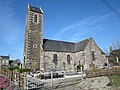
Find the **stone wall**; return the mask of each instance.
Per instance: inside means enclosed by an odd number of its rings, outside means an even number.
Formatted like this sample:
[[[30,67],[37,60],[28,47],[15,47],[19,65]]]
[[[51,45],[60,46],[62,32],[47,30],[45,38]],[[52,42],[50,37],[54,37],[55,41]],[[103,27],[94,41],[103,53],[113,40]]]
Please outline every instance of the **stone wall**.
[[[60,86],[56,88],[52,89],[55,90],[113,90],[109,88],[111,87],[106,86],[109,82],[109,78],[107,77],[99,77],[95,78],[87,78],[80,81],[79,79],[79,83],[77,79],[76,83],[74,79],[70,84],[70,82],[66,83],[66,87],[62,84],[60,85],[63,85],[64,87],[61,86],[61,89]]]
[[[108,86],[107,86],[109,82],[110,82],[108,77],[106,76],[101,76],[103,77],[89,78],[81,79],[81,77],[76,77],[68,78],[64,78],[53,80],[53,86],[51,87],[50,88],[51,84],[51,80],[49,80],[45,83],[49,83],[47,87],[46,85],[44,89],[41,90],[117,90],[112,87]]]
[[[44,59],[45,57],[44,65],[45,63],[45,68],[48,69],[55,68],[55,64],[53,62],[53,55],[56,54],[57,54],[58,59],[57,57],[58,63],[56,67],[57,69],[61,69],[64,70],[64,68],[63,61],[65,64],[65,70],[73,69],[72,70],[74,69],[74,64],[73,66],[75,59],[75,53],[61,52],[51,52],[53,51],[49,52],[51,51],[46,51],[45,54]],[[68,64],[67,61],[67,55],[70,55],[70,60],[71,64]]]
[[[110,90],[110,87],[107,87],[107,85],[109,82],[109,78],[107,77],[99,77],[95,78],[88,78],[83,80],[77,84],[62,88],[54,89],[55,90]],[[111,88],[111,90],[112,90],[112,89]]]
[[[94,39],[90,39],[84,51],[76,52],[77,53],[62,52],[61,52],[45,51],[43,59],[43,66],[41,67],[48,69],[55,68],[55,64],[53,62],[53,55],[56,54],[57,54],[58,60],[57,68],[59,68],[67,70],[72,70],[76,69],[76,66],[79,65],[79,61],[80,63],[80,64],[84,65],[84,69],[86,69],[90,68],[94,66],[99,68],[103,68],[105,62],[106,63],[108,64],[108,61],[106,56],[104,55],[106,54],[101,54],[101,50],[99,48],[93,40]],[[70,55],[70,58],[71,64],[68,64],[67,61],[67,55]],[[92,55],[92,51],[94,51],[94,61]],[[63,64],[63,63],[64,62],[65,64],[65,68]],[[74,64],[76,64],[75,68],[74,65]]]
[[[88,44],[84,51],[85,55],[85,64],[87,64],[87,65],[86,69],[92,67],[94,64],[95,67],[102,68],[104,67],[104,63],[107,63],[108,65],[108,60],[106,56],[104,55],[106,54],[102,54],[100,49],[94,41],[95,40],[91,39]],[[92,54],[92,50],[94,53],[94,59],[93,61]]]
[[[43,31],[42,33],[43,29],[42,31],[43,27],[43,14],[33,11],[32,12],[28,6],[28,8],[26,18],[26,27],[25,36],[24,49],[24,53],[25,65],[32,70],[39,69],[40,69],[40,62],[42,54],[42,50],[41,49],[43,42]],[[35,22],[35,15],[37,18],[37,22]],[[29,61],[29,65],[28,63]]]

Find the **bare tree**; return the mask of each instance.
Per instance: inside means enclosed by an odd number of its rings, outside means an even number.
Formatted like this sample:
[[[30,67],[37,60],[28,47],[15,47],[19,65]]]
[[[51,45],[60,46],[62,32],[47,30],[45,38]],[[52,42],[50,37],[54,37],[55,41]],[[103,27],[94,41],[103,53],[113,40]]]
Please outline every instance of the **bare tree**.
[[[109,56],[110,51],[108,49],[104,49],[104,54],[105,52],[106,56]]]
[[[116,40],[116,41],[112,43],[112,46],[114,50],[120,49],[120,40]]]
[[[116,40],[116,41],[112,43],[112,45],[110,49],[109,62],[113,63],[115,66],[115,64],[118,65],[118,63],[120,60],[120,40]]]

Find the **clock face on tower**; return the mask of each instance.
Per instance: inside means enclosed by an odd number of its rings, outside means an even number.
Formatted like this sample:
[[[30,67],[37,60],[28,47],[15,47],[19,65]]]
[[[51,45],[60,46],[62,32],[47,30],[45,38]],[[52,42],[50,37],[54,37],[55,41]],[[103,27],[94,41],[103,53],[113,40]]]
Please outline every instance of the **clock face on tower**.
[[[37,44],[33,44],[33,48],[37,48]]]

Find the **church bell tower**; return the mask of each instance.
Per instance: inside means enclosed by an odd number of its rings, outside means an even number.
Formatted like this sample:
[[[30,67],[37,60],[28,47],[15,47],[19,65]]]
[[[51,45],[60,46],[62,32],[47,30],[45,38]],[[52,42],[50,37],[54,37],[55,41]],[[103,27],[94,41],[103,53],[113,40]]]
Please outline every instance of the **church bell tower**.
[[[43,39],[43,12],[41,8],[34,7],[28,4],[27,12],[26,17],[26,27],[24,39],[24,65],[31,70],[40,70],[40,62],[42,53]]]

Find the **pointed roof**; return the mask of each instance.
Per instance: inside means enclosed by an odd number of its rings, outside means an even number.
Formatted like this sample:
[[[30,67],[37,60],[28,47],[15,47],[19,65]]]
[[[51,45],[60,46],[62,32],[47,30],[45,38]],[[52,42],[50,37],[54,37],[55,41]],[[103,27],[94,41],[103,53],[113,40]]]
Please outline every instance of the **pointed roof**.
[[[96,45],[100,51],[102,53],[100,54],[105,54],[98,46],[92,37],[90,37],[91,41],[92,39],[93,41]]]
[[[32,11],[43,14],[43,10],[42,12],[41,6],[40,8],[29,5],[30,11]]]
[[[87,39],[86,39],[82,41],[76,43],[70,42],[60,41],[47,39],[43,39],[43,49],[46,51],[62,52],[75,52],[84,51],[89,41],[90,40],[94,38],[89,38]],[[105,54],[102,50],[98,47],[101,52],[101,54]]]
[[[0,56],[1,57],[4,59],[9,59],[11,57],[7,56]]]
[[[89,41],[89,39],[85,39],[85,40],[79,42],[75,44],[75,48],[76,52],[80,51],[84,51],[84,50],[86,47]]]
[[[70,42],[60,41],[55,40],[43,39],[43,48],[45,51],[49,51],[62,52],[74,52],[83,51],[87,45],[87,44],[89,40],[89,39],[84,40],[77,43]]]
[[[49,51],[62,52],[75,52],[75,43],[67,42],[63,41],[51,40],[47,39],[43,39],[43,48],[45,51]]]

